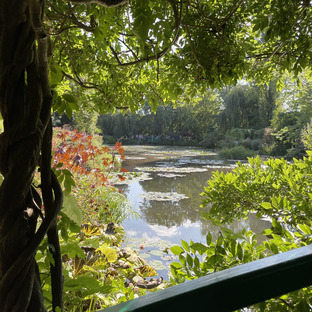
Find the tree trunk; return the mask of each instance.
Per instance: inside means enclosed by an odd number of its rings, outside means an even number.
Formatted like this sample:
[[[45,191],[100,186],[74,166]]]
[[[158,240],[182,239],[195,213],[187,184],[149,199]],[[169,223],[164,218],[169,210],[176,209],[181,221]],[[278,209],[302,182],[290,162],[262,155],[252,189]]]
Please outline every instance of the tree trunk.
[[[52,224],[55,224],[56,216],[62,204],[61,190],[49,167],[40,165],[42,160],[50,155],[44,140],[51,140],[47,132],[49,128],[52,97],[48,80],[46,45],[47,39],[42,26],[44,0],[1,0],[0,9],[0,108],[4,124],[4,131],[0,137],[0,171],[4,179],[0,188],[0,308],[2,312],[45,311],[38,268],[35,258],[37,248]],[[41,183],[45,185],[46,191],[42,190],[43,198],[31,184],[38,165],[44,173]],[[37,220],[40,215],[43,220],[37,231]],[[42,200],[45,206],[45,217],[41,214]]]

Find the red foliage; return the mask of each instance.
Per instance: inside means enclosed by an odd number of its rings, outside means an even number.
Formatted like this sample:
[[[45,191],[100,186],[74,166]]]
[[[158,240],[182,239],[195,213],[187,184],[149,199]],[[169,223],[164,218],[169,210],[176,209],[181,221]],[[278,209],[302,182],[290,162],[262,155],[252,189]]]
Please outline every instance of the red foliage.
[[[107,176],[115,168],[116,162],[116,152],[122,160],[125,158],[124,154],[124,150],[121,143],[118,141],[112,149],[106,146],[101,147],[97,146],[93,143],[93,137],[85,133],[80,133],[76,130],[72,131],[58,128],[56,128],[57,136],[56,134],[57,139],[53,142],[54,158],[54,166],[63,169],[69,169],[72,173],[85,174],[93,174],[97,180],[104,184],[108,184]],[[97,165],[99,159],[101,160],[102,164],[100,169]],[[122,180],[126,179],[124,176],[119,174],[118,177]],[[124,169],[121,169],[122,172],[128,172]]]

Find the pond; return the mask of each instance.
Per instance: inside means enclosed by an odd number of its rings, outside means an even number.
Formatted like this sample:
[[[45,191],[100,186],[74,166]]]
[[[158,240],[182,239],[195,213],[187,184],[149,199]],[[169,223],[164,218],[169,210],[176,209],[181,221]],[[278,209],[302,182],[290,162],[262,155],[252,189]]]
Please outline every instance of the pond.
[[[181,240],[205,243],[207,233],[211,232],[214,238],[218,235],[218,228],[214,226],[208,221],[203,219],[199,213],[204,209],[199,207],[203,199],[200,195],[204,190],[205,185],[215,170],[230,171],[235,167],[235,162],[218,160],[217,155],[209,150],[198,150],[191,148],[176,148],[148,146],[126,146],[126,159],[123,164],[124,168],[133,173],[127,183],[119,186],[129,199],[138,217],[130,217],[122,223],[125,230],[126,238],[123,246],[137,250],[140,254],[164,279],[168,279],[169,264],[175,259],[168,249],[173,245],[180,244]],[[227,226],[235,232],[246,228],[259,233],[268,227],[268,222],[258,219],[252,213],[247,220],[239,220]]]

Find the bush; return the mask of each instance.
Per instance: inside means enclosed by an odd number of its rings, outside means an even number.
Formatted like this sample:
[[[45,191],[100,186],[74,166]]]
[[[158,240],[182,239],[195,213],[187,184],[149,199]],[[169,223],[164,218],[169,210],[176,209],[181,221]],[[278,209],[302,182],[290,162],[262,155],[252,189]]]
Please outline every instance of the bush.
[[[98,138],[77,131],[73,131],[56,128],[53,142],[54,158],[54,172],[64,188],[64,202],[58,221],[58,228],[60,235],[61,256],[63,265],[64,289],[64,311],[94,311],[129,300],[146,293],[147,278],[157,275],[156,271],[152,268],[133,250],[120,248],[124,234],[124,229],[119,224],[130,212],[126,199],[119,190],[112,185],[113,179],[125,179],[118,159],[123,156],[123,148],[118,141],[112,149],[98,144]],[[45,304],[51,311],[51,279],[49,268],[53,261],[51,253],[52,249],[46,238],[41,244],[36,255],[41,274]],[[161,279],[152,287],[165,286]]]
[[[304,145],[304,148],[307,150],[312,150],[312,120],[302,129],[301,134],[301,140]]]
[[[259,151],[261,148],[262,143],[261,139],[251,140],[253,139],[248,139],[241,141],[238,143],[248,149],[256,151]]]
[[[103,144],[107,144],[112,145],[110,144],[115,144],[116,140],[113,136],[104,135],[103,138]]]
[[[249,157],[254,157],[256,154],[256,152],[245,147],[241,145],[237,145],[237,146],[230,148],[225,148],[221,150],[218,154],[221,158],[226,159],[241,160],[245,160]]]
[[[210,211],[201,213],[203,217],[210,220],[219,227],[218,237],[214,240],[211,233],[207,234],[205,243],[189,242],[182,241],[180,246],[172,246],[171,251],[179,258],[179,262],[172,262],[171,267],[171,284],[177,284],[187,280],[191,280],[234,266],[293,249],[312,244],[312,214],[310,201],[311,197],[310,191],[312,187],[312,152],[307,152],[310,157],[297,160],[290,164],[284,159],[271,159],[262,162],[258,157],[249,159],[248,166],[238,163],[238,167],[229,173],[215,172],[205,188],[203,206],[210,205]],[[294,311],[299,312],[311,310],[312,298],[312,286],[265,301],[253,306],[248,310],[265,312],[276,311]],[[267,239],[261,242],[257,241],[257,235],[251,231],[244,230],[236,234],[222,224],[228,224],[235,219],[247,218],[250,212],[256,212],[258,218],[269,217],[271,221],[271,226],[260,234],[266,235]]]
[[[221,133],[217,131],[211,131],[213,132],[207,133],[205,134],[203,138],[199,143],[200,146],[206,148],[212,148],[216,147],[218,142],[221,138]]]

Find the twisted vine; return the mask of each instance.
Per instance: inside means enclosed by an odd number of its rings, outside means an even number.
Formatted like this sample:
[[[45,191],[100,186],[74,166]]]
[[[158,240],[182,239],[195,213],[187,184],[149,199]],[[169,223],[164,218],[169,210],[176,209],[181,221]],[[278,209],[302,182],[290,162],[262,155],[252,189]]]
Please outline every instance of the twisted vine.
[[[47,233],[49,243],[54,246],[53,251],[54,263],[51,267],[52,299],[53,312],[58,307],[62,308],[62,269],[61,258],[56,221],[57,216],[62,206],[63,197],[61,187],[51,169],[51,142],[52,138],[51,109],[53,98],[48,78],[47,39],[43,24],[43,20],[45,0],[0,0],[0,109],[4,126],[4,131],[0,136],[0,172],[4,178],[0,188],[0,308],[2,312],[41,312],[46,311],[43,301],[39,270],[35,258],[36,252],[40,243]],[[121,5],[125,0],[72,0],[77,3],[94,3],[107,6]],[[32,185],[35,172],[40,166],[42,191],[40,195]],[[38,221],[39,217],[43,220],[38,229]],[[42,202],[46,213],[41,212]]]
[[[48,80],[47,41],[42,22],[44,7],[44,0],[23,0],[19,1],[3,0],[0,5],[0,107],[4,123],[4,131],[0,138],[0,171],[4,178],[3,182],[0,188],[0,303],[1,311],[7,312],[38,311],[45,311],[38,268],[35,258],[37,249],[47,232],[49,241],[54,245],[55,250],[59,250],[56,223],[57,216],[62,206],[62,190],[50,167],[51,159],[51,126],[50,113],[53,99]],[[52,273],[53,301],[53,311],[57,306],[62,307],[61,267],[59,267],[60,253],[54,255],[57,265]],[[37,166],[41,166],[42,198],[31,185]],[[39,217],[43,218],[40,226],[37,231],[37,222]],[[45,207],[45,216],[41,211],[42,201]],[[55,276],[58,276],[57,286]]]

